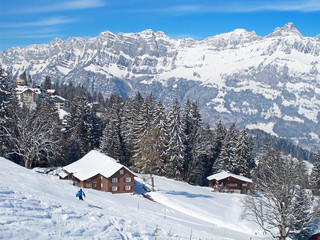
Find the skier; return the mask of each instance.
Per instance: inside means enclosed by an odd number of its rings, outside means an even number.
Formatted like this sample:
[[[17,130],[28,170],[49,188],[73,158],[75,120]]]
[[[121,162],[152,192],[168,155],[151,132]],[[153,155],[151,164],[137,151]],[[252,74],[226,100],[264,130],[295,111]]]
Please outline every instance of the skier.
[[[77,192],[76,197],[79,197],[79,200],[83,200],[83,197],[85,197],[85,193],[81,190],[83,189],[81,189]]]

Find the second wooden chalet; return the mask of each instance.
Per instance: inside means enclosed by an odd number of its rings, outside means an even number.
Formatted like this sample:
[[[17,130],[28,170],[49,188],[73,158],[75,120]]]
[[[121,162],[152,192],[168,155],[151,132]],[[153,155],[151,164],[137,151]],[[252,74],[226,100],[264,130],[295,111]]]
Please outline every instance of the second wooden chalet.
[[[252,180],[243,176],[233,174],[224,171],[219,173],[212,175],[206,178],[209,180],[209,186],[213,188],[215,192],[216,191],[221,192],[242,193],[249,193],[250,191],[250,187],[252,183]]]
[[[130,170],[126,167],[116,162],[116,160],[96,150],[92,150],[81,159],[71,164],[64,167],[64,171],[68,174],[68,178],[73,180],[74,184],[84,188],[92,188],[98,190],[115,193],[129,193],[134,191],[134,180],[135,174]]]

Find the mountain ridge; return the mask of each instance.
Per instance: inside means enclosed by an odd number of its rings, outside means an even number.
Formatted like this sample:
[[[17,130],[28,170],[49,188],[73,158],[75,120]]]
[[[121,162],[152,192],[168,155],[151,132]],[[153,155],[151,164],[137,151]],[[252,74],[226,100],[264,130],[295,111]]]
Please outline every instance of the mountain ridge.
[[[261,128],[262,124],[270,126],[275,135],[286,138],[310,150],[318,149],[320,142],[320,130],[318,126],[320,119],[320,62],[318,58],[320,54],[320,40],[319,35],[315,37],[305,37],[295,28],[293,23],[289,23],[282,27],[276,29],[265,37],[258,36],[254,31],[250,32],[240,29],[210,37],[199,41],[192,39],[172,39],[160,31],[156,33],[149,29],[138,33],[122,33],[114,34],[107,31],[87,40],[80,38],[70,38],[65,41],[56,38],[47,44],[30,46],[23,48],[13,48],[0,53],[0,63],[12,74],[17,76],[25,70],[37,82],[43,81],[48,74],[53,81],[70,82],[83,85],[90,89],[103,92],[107,96],[116,91],[124,96],[133,96],[138,91],[146,95],[151,92],[169,106],[175,97],[182,101],[188,98],[197,101],[205,121],[214,126],[220,118],[226,125],[236,122],[239,128],[247,126]]]

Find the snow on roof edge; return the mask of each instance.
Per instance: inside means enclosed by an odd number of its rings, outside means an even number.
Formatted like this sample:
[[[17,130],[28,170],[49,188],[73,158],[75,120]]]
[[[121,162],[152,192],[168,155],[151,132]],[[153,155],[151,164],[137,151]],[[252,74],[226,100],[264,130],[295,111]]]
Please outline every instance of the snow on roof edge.
[[[207,178],[209,181],[215,179],[219,181],[220,180],[224,179],[228,177],[232,177],[239,180],[247,182],[252,183],[252,180],[246,177],[234,174],[224,171],[221,172],[216,174],[214,174],[212,175],[207,177]]]

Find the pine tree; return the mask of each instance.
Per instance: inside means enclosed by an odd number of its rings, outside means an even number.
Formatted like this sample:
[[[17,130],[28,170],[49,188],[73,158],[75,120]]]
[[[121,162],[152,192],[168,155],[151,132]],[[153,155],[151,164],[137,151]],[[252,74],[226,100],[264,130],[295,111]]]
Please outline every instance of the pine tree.
[[[223,171],[227,171],[233,173],[234,173],[236,164],[236,143],[238,136],[238,134],[235,127],[235,124],[232,124],[228,130],[228,131],[223,141],[221,151],[219,156],[214,165],[214,169],[216,169],[215,173]]]
[[[310,183],[313,190],[313,193],[316,195],[320,195],[320,150],[319,148],[317,152],[314,156],[314,161],[312,171],[310,177]]]
[[[309,207],[313,205],[314,200],[311,193],[305,189],[299,186],[296,190],[296,195],[294,199],[293,200],[293,211],[296,213],[300,213],[293,217],[291,225],[293,229],[291,234],[290,235],[291,238],[295,240],[302,240],[309,239],[310,236],[312,231],[312,225],[313,215],[312,208]]]
[[[0,144],[0,152],[1,156],[6,156],[4,157],[10,158],[11,157],[7,154],[11,152],[11,146],[8,141],[10,136],[9,131],[15,126],[16,122],[15,118],[17,109],[19,108],[17,100],[15,96],[14,87],[13,81],[10,75],[6,73],[4,69],[0,66]]]
[[[196,103],[192,103],[191,105],[189,121],[189,131],[185,131],[188,133],[187,138],[187,145],[189,146],[190,152],[188,152],[190,157],[189,161],[186,165],[185,178],[187,182],[201,185],[204,183],[205,175],[205,168],[207,165],[209,150],[208,146],[208,142],[204,135],[205,132],[204,129],[200,113],[198,107]]]
[[[121,131],[122,111],[124,103],[122,98],[120,96],[116,96],[112,102],[109,106],[106,115],[107,123],[102,135],[100,148],[102,152],[116,159],[120,160],[120,163],[127,164],[125,160],[125,145]]]
[[[234,158],[235,163],[234,170],[233,172],[238,175],[248,176],[249,178],[250,174],[250,171],[249,164],[251,160],[251,155],[248,141],[248,137],[247,133],[245,129],[244,129],[240,131],[236,144],[235,149],[235,160]]]
[[[51,83],[51,79],[50,76],[46,76],[44,81],[42,85],[43,89],[47,89],[45,90],[50,89],[51,89],[52,85]]]
[[[213,136],[212,142],[213,146],[213,150],[212,154],[213,154],[211,162],[209,163],[210,165],[211,173],[218,173],[221,171],[220,168],[218,158],[221,152],[223,141],[226,136],[227,131],[220,120],[217,125],[214,131]]]
[[[140,93],[138,93],[135,98],[133,102],[132,127],[131,151],[132,155],[131,159],[131,166],[132,164],[134,170],[139,170],[135,168],[138,164],[136,163],[141,160],[141,150],[139,147],[140,142],[143,136],[146,132],[148,128],[149,122],[148,107]]]
[[[184,144],[185,138],[184,131],[182,127],[181,112],[178,100],[175,99],[171,108],[168,114],[168,148],[166,154],[169,158],[167,163],[165,167],[166,176],[170,178],[183,179],[183,172],[185,171],[184,166],[184,160],[183,155],[184,157],[185,148]]]
[[[158,149],[157,150],[159,153],[159,162],[156,164],[159,166],[158,170],[153,173],[160,175],[164,175],[165,173],[164,167],[169,158],[166,151],[168,146],[168,136],[167,122],[165,110],[163,105],[161,101],[159,100],[155,106],[154,108],[152,120],[153,120],[151,124],[152,128],[150,129],[154,128],[159,139],[159,143],[157,145]]]
[[[132,166],[132,162],[131,160],[133,153],[134,146],[133,141],[134,135],[133,126],[134,116],[133,111],[134,107],[134,103],[132,99],[126,99],[123,106],[123,113],[121,119],[121,127],[120,125],[121,131],[121,136],[123,137],[123,141],[125,146],[125,152],[123,157],[124,163],[127,166]]]
[[[191,183],[199,185],[205,185],[207,182],[206,178],[209,174],[208,169],[208,164],[210,161],[212,157],[211,152],[212,154],[212,145],[210,139],[210,134],[207,134],[209,130],[203,127],[199,127],[196,133],[195,140],[193,148],[193,156],[192,161],[190,165],[189,177],[188,182]]]
[[[185,138],[184,147],[185,145],[184,160],[184,170],[185,168],[183,179],[188,182],[189,176],[190,167],[192,160],[192,149],[194,141],[194,134],[192,134],[194,129],[193,122],[192,110],[191,103],[189,99],[187,99],[185,105],[183,113],[182,124],[183,122],[183,127]]]
[[[82,156],[94,148],[98,148],[100,139],[102,132],[101,121],[97,116],[95,111],[92,105],[84,98],[77,98],[71,103],[71,107],[70,114],[66,116],[67,122],[66,129],[65,133],[68,140],[67,142],[75,145],[71,148],[79,147],[79,155],[77,156]],[[77,160],[76,158],[72,160]],[[69,146],[66,147],[70,148]]]

